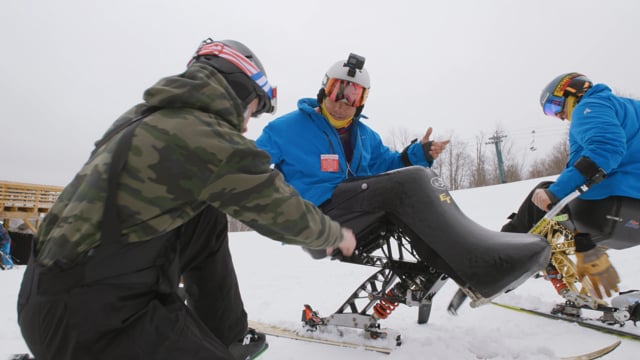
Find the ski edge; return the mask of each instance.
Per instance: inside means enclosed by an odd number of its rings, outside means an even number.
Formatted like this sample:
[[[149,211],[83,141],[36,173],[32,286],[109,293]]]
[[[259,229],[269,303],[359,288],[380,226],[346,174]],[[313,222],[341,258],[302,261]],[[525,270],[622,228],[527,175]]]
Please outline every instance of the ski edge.
[[[337,340],[322,339],[304,336],[299,334],[294,330],[278,326],[263,322],[249,320],[249,327],[253,328],[257,331],[272,336],[290,339],[310,342],[329,345],[358,349],[364,349],[369,351],[373,351],[386,354],[391,354],[392,348],[369,345]]]
[[[525,308],[524,307],[506,304],[493,301],[492,304],[503,308],[518,311],[551,319],[574,323],[585,328],[616,336],[625,339],[640,341],[640,335],[616,329],[607,325],[602,326],[588,322],[569,318],[541,311]]]

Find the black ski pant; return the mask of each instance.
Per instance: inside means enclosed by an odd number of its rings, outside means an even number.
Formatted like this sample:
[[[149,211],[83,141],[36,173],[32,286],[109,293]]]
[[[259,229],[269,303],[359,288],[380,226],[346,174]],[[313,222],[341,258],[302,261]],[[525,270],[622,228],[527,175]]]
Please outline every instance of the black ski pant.
[[[342,225],[353,230],[356,235],[359,247],[373,248],[380,245],[380,233],[398,229],[406,236],[418,256],[430,266],[446,274],[460,284],[471,287],[487,298],[505,290],[509,290],[547,262],[549,251],[547,242],[539,237],[522,234],[502,234],[483,228],[464,215],[448,192],[445,185],[433,170],[417,166],[412,166],[377,175],[343,182],[334,191],[330,200],[320,206],[323,211]],[[322,252],[307,251],[314,257],[322,257]]]
[[[520,206],[516,213],[513,213],[507,217],[510,220],[501,228],[501,232],[526,233],[530,231],[533,227],[546,213],[546,212],[537,207],[532,201],[532,197],[535,190],[548,188],[553,182],[549,181],[545,181],[536,185],[530,192]]]
[[[32,256],[25,273],[18,301],[18,320],[24,339],[37,360],[117,359],[191,359],[232,359],[227,346],[232,342],[241,338],[247,328],[247,317],[240,294],[228,244],[226,215],[212,207],[207,207],[185,224],[176,229],[147,241],[132,243],[115,242],[108,246],[101,245],[81,263],[69,269],[62,270],[37,264]],[[178,295],[179,276],[183,277],[189,305]]]

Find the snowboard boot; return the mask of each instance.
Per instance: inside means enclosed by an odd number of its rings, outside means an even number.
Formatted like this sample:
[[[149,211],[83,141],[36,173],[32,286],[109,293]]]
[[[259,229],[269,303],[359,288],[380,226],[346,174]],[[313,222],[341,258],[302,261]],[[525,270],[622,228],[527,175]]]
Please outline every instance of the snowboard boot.
[[[233,343],[229,346],[229,350],[236,360],[250,360],[255,359],[267,349],[268,345],[265,334],[256,331],[255,329],[249,328],[243,338]]]

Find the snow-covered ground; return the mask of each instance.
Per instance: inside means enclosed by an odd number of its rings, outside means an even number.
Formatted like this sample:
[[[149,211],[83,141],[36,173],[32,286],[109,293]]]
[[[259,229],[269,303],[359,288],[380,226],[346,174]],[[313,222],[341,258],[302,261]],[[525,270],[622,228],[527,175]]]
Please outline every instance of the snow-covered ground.
[[[613,342],[617,337],[586,329],[573,324],[533,316],[488,305],[473,309],[464,304],[458,317],[450,316],[445,309],[457,286],[450,280],[435,297],[429,322],[423,325],[417,324],[417,307],[400,306],[382,325],[400,332],[404,343],[388,355],[357,349],[351,349],[269,337],[270,349],[260,358],[265,360],[308,359],[351,359],[355,360],[392,359],[553,359],[590,351]],[[231,234],[231,246],[246,308],[251,319],[270,322],[293,328],[299,325],[300,314],[304,304],[310,304],[324,316],[334,312],[366,278],[375,272],[374,268],[347,264],[329,260],[314,261],[298,247],[282,245],[252,232]],[[500,228],[506,216],[517,208],[523,198],[538,179],[521,182],[453,192],[454,198],[465,214],[483,226],[495,230]],[[28,352],[16,322],[16,297],[24,268],[18,267],[13,270],[0,272],[2,288],[0,319],[0,360],[11,353]],[[620,251],[610,251],[610,256],[622,278],[621,289],[640,289],[640,261],[640,247]],[[551,285],[544,281],[532,279],[503,298],[533,304],[561,302]],[[636,359],[640,353],[640,342],[623,339],[622,344],[606,359]]]

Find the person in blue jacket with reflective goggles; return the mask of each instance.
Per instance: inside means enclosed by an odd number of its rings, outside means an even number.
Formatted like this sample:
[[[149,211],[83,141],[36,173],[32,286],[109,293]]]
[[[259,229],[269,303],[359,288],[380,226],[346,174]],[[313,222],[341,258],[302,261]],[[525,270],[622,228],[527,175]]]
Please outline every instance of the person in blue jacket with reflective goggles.
[[[528,232],[551,206],[587,182],[593,182],[594,178],[605,175],[603,180],[592,185],[590,189],[568,205],[571,224],[577,233],[575,237],[578,276],[591,278],[597,297],[602,298],[602,290],[610,297],[612,291],[618,291],[619,276],[609,260],[604,248],[620,249],[636,245],[640,243],[640,142],[640,101],[614,95],[607,85],[594,83],[583,74],[572,72],[559,75],[543,89],[540,100],[544,114],[571,122],[569,130],[569,157],[566,168],[561,172],[555,182],[544,182],[536,186],[522,204],[517,213],[512,214],[511,219],[501,230],[509,232]]]
[[[383,143],[379,134],[361,121],[366,118],[362,113],[370,87],[370,80],[368,72],[364,67],[364,58],[355,54],[351,54],[347,60],[339,61],[329,68],[324,77],[317,99],[305,98],[299,100],[297,110],[281,116],[268,124],[256,142],[257,146],[268,152],[276,169],[282,173],[287,181],[306,199],[318,206],[330,199],[335,188],[347,179],[374,175],[411,165],[430,167],[450,141],[431,141],[432,127],[428,129],[420,141],[416,140],[400,152],[391,150]]]

